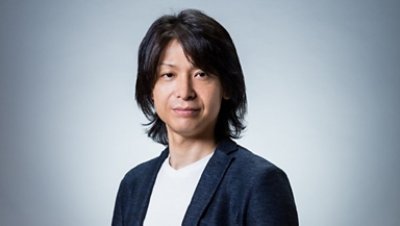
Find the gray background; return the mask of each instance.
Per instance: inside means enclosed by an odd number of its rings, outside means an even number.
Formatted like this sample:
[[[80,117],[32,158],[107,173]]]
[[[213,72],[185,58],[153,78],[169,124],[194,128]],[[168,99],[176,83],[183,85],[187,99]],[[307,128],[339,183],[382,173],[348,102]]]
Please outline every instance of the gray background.
[[[323,226],[353,226],[400,225],[400,167],[398,163],[400,155],[400,1],[245,1],[153,1],[146,3],[134,1],[14,1],[0,0],[0,150],[0,226],[20,225],[41,226],[110,225],[117,187],[125,172],[137,164],[157,155],[163,147],[149,140],[140,124],[145,121],[133,98],[138,45],[150,24],[161,15],[189,7],[203,10],[223,24],[231,34],[237,47],[246,77],[249,103],[248,129],[239,143],[270,160],[285,170],[289,176],[295,194],[301,225]]]

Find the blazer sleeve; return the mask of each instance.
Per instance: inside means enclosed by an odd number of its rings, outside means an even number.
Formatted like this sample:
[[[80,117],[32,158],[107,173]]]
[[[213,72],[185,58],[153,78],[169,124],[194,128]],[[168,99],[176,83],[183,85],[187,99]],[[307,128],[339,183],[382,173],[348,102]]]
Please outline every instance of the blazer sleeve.
[[[265,171],[254,177],[254,181],[251,190],[248,205],[246,221],[247,221],[246,225],[269,226],[299,226],[297,212],[293,195],[287,175],[280,169],[275,167],[271,170]]]
[[[116,199],[115,204],[113,216],[112,221],[112,226],[122,226],[124,225],[123,220],[123,211],[124,197],[126,196],[127,192],[127,187],[125,184],[125,180],[122,180],[120,184]]]

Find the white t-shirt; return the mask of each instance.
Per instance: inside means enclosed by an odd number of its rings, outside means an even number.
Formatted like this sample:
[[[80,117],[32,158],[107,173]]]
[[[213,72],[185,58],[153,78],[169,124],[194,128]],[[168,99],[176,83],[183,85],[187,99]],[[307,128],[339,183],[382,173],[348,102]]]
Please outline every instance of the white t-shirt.
[[[202,173],[210,158],[212,157],[213,153],[210,154],[197,161],[178,170],[176,170],[169,165],[169,158],[166,158],[159,171],[153,188],[148,208],[144,222],[144,226],[158,226],[162,225],[175,226],[179,226],[182,224],[183,218],[189,205]]]

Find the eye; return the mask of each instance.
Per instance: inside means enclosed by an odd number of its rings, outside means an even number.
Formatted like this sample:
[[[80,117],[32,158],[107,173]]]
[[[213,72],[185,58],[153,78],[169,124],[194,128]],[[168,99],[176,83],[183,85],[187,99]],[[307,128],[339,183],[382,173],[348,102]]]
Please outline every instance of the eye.
[[[169,79],[175,76],[174,75],[173,73],[163,73],[163,75],[162,73],[160,77],[167,78],[165,79]]]
[[[201,78],[205,78],[209,75],[205,72],[201,71],[197,72],[196,71],[195,77]]]

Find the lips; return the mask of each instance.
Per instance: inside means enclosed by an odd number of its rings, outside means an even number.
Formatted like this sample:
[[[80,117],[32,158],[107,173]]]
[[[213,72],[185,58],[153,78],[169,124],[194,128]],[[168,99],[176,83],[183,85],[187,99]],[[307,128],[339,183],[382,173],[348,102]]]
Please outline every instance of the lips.
[[[177,107],[175,108],[173,108],[173,110],[178,116],[185,117],[191,117],[195,116],[199,113],[200,109],[198,108],[193,108],[189,107],[185,108]]]

